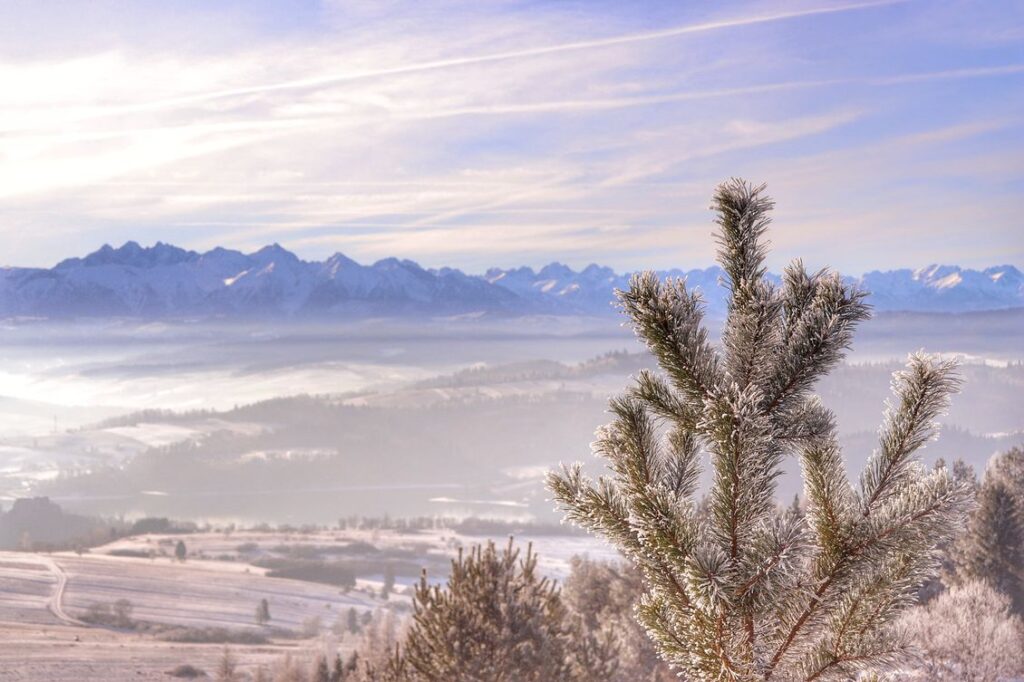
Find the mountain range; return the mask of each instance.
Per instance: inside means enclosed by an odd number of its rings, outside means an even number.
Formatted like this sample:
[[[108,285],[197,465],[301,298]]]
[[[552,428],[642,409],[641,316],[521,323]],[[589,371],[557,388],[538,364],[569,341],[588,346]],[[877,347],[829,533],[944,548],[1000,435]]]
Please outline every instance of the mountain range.
[[[482,275],[472,275],[453,268],[426,269],[411,261],[388,258],[364,266],[339,253],[323,261],[305,261],[276,243],[249,254],[219,247],[202,253],[159,242],[148,248],[131,241],[116,249],[107,245],[83,257],[66,259],[52,268],[0,268],[0,316],[53,318],[115,316],[154,318],[209,316],[359,316],[450,315],[480,312],[507,315],[544,314],[608,314],[612,309],[613,289],[626,287],[630,276],[605,267],[592,264],[578,271],[556,262],[540,268],[491,269]],[[870,293],[869,302],[879,311],[963,312],[1024,307],[1024,277],[1017,267],[1005,265],[978,270],[935,264],[926,268],[870,272],[853,280]],[[725,308],[725,290],[718,285],[723,271],[715,266],[704,269],[662,271],[659,275],[686,277],[689,287],[702,289],[711,315],[721,314]]]

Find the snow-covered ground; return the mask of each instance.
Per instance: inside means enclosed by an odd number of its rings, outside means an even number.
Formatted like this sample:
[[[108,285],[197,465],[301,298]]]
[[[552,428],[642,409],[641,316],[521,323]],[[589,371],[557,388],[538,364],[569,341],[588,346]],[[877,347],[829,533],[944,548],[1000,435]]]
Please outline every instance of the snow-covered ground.
[[[368,542],[381,551],[411,551],[431,572],[431,579],[444,580],[448,558],[459,548],[487,540],[442,529],[405,533],[388,530],[346,530],[286,533],[254,531],[206,532],[176,536],[144,535],[121,539],[80,556],[70,553],[38,554],[0,551],[0,680],[102,680],[107,681],[167,679],[166,671],[186,662],[212,672],[223,650],[222,644],[185,644],[162,641],[149,634],[83,625],[77,621],[91,604],[111,604],[122,598],[132,601],[134,620],[163,625],[196,628],[221,627],[233,630],[261,631],[253,618],[260,599],[268,599],[273,626],[299,632],[306,622],[317,616],[327,629],[352,608],[361,612],[389,608],[401,610],[410,604],[408,577],[397,579],[397,590],[386,603],[373,595],[380,592],[382,576],[361,577],[353,590],[345,592],[334,586],[265,576],[266,570],[246,562],[242,547],[255,557],[283,545],[308,548]],[[521,550],[531,541],[542,572],[558,580],[566,577],[572,555],[584,554],[596,559],[616,560],[617,555],[607,544],[586,536],[556,536],[516,537]],[[314,639],[274,639],[266,645],[231,645],[237,656],[250,669],[257,664],[270,665],[290,652],[299,660],[313,659],[315,652],[337,645],[344,649],[347,641],[334,642],[330,633]],[[158,554],[178,539],[186,541],[190,558],[183,562]],[[115,556],[109,552],[154,550],[154,558]]]
[[[448,559],[454,556],[458,548],[485,543],[490,538],[502,547],[509,538],[460,534],[450,529],[427,529],[409,533],[388,530],[350,529],[287,533],[237,530],[230,533],[214,532],[198,533],[181,536],[143,535],[126,538],[93,550],[93,554],[122,550],[151,551],[167,545],[168,539],[183,538],[191,555],[200,554],[206,557],[234,558],[228,561],[191,561],[186,564],[199,564],[222,571],[242,572],[246,574],[263,573],[263,569],[245,563],[245,556],[237,552],[241,545],[256,545],[258,551],[281,545],[313,548],[340,544],[367,543],[382,551],[404,551],[416,556],[422,565],[430,567],[447,566]],[[602,540],[590,535],[575,534],[555,535],[526,533],[515,537],[516,544],[525,552],[527,544],[532,544],[534,553],[538,555],[538,566],[545,575],[560,580],[568,575],[571,557],[578,555],[604,561],[618,561],[620,556],[617,550]],[[166,557],[145,560],[106,556],[103,560],[144,561],[182,566]],[[366,581],[369,587],[380,589],[373,581]],[[443,579],[446,575],[432,575],[432,578]],[[403,585],[403,579],[399,576],[396,584]]]
[[[129,682],[174,680],[167,674],[179,665],[190,664],[213,675],[223,654],[224,645],[164,642],[143,636],[100,628],[84,628],[65,625],[52,625],[42,628],[33,623],[3,621],[0,626],[0,681],[49,682]],[[239,670],[252,672],[258,665],[268,669],[288,656],[297,661],[313,661],[325,645],[315,640],[279,641],[263,645],[231,645],[231,653],[239,662]]]
[[[223,644],[188,644],[167,642],[148,634],[82,624],[78,619],[92,603],[110,604],[122,598],[132,601],[134,620],[170,626],[260,631],[253,618],[260,599],[268,599],[273,627],[297,631],[315,616],[328,628],[354,608],[361,612],[378,610],[385,604],[358,588],[346,594],[332,586],[263,576],[264,570],[237,562],[130,558],[105,555],[101,551],[81,556],[68,553],[40,554],[0,551],[0,680],[104,681],[167,679],[166,671],[185,663],[213,672],[223,651]],[[272,665],[288,653],[298,660],[313,660],[315,652],[345,644],[327,633],[312,639],[273,639],[265,645],[230,645],[247,670],[257,665]],[[394,606],[409,601],[404,595],[393,595],[387,604]]]
[[[133,606],[133,618],[139,621],[187,627],[222,627],[234,629],[259,629],[254,620],[255,608],[262,598],[269,601],[273,626],[298,631],[309,618],[319,617],[327,627],[353,607],[362,612],[381,608],[383,603],[358,590],[345,593],[333,586],[294,580],[266,577],[263,569],[241,563],[195,560],[180,562],[164,558],[145,559],[113,556],[99,553],[80,556],[68,553],[45,555],[5,552],[0,554],[0,620],[51,623],[60,620],[50,603],[63,572],[66,582],[60,601],[62,610],[72,619],[81,616],[91,604],[111,604],[120,599],[129,599]],[[403,595],[393,595],[390,604],[408,601]]]
[[[68,587],[65,594],[65,608],[73,613],[83,612],[91,603],[111,603],[122,598],[129,598],[134,605],[133,616],[136,620],[191,627],[223,627],[237,629],[259,629],[254,620],[255,610],[261,599],[268,599],[274,626],[295,630],[301,629],[304,621],[317,616],[329,625],[353,607],[360,611],[372,610],[381,604],[356,591],[345,595],[336,587],[300,581],[264,577],[261,570],[224,562],[153,560],[106,556],[102,555],[77,557],[72,555],[55,558],[68,576]]]

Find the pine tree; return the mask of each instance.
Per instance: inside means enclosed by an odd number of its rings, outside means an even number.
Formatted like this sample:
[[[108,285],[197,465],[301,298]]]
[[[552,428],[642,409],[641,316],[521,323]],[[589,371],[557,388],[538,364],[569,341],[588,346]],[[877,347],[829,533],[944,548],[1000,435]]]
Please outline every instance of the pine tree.
[[[312,678],[312,682],[330,682],[331,672],[326,657],[322,656],[318,657]]]
[[[561,596],[567,611],[570,624],[570,640],[569,653],[573,668],[573,677],[582,680],[602,680],[608,682],[666,682],[677,679],[666,664],[659,659],[652,643],[634,617],[634,609],[642,594],[641,576],[629,563],[607,563],[574,556],[570,561],[571,571],[562,586]]]
[[[361,627],[358,614],[354,607],[350,607],[347,616],[347,628],[349,633],[354,635],[359,633],[361,631]]]
[[[329,678],[330,682],[342,682],[345,677],[345,668],[343,660],[340,653],[337,653],[335,657],[331,673]]]
[[[985,581],[1010,598],[1014,612],[1024,616],[1024,450],[1015,448],[992,459],[977,494],[977,507],[972,515],[967,532],[954,549],[957,576]]]
[[[267,599],[263,597],[260,601],[257,607],[255,615],[255,620],[258,625],[264,625],[270,621],[271,617],[269,609],[269,605]]]
[[[175,550],[175,556],[177,560],[184,562],[186,560],[187,552],[185,543],[181,539],[176,543]]]
[[[963,576],[958,575],[957,558],[969,533],[945,539],[936,546],[939,565],[938,574],[926,580],[917,593],[920,604],[926,604],[942,594],[949,586],[963,582]],[[977,497],[979,485],[976,475],[972,466],[958,458],[953,463],[950,469],[953,479],[969,488],[973,497]],[[933,465],[937,469],[947,468],[947,462],[940,456]]]
[[[350,655],[346,662],[345,667],[345,673],[350,675],[355,674],[358,669],[359,663],[359,656],[357,651],[353,651]]]
[[[733,179],[716,190],[719,255],[730,297],[720,350],[713,347],[703,323],[703,300],[681,280],[660,281],[652,272],[636,275],[618,297],[636,332],[657,359],[663,373],[641,372],[632,388],[611,403],[612,422],[598,432],[594,452],[607,460],[611,474],[592,482],[576,464],[550,476],[549,484],[569,519],[612,540],[642,570],[646,590],[637,614],[665,660],[691,680],[845,680],[861,671],[887,667],[902,658],[906,643],[888,625],[913,600],[916,587],[935,570],[934,547],[960,524],[970,492],[943,469],[926,473],[914,454],[935,432],[934,421],[959,385],[951,363],[916,354],[893,381],[894,398],[886,411],[878,445],[856,487],[848,481],[832,415],[810,392],[816,380],[841,361],[857,324],[868,316],[865,294],[825,271],[809,273],[799,261],[787,267],[778,286],[766,278],[764,236],[772,203],[760,188]],[[777,512],[774,493],[781,462],[791,452],[801,460],[806,519]],[[702,451],[709,455],[713,476],[706,521],[697,518],[694,499]]]
[[[405,639],[400,660],[390,665],[396,679],[450,680],[454,682],[515,679],[520,681],[563,680],[569,677],[565,643],[564,613],[557,587],[536,573],[536,557],[530,548],[522,559],[510,539],[509,544],[500,552],[491,541],[484,547],[476,546],[466,555],[461,550],[451,566],[451,573],[446,586],[431,586],[424,575],[415,591],[413,621]],[[406,667],[404,674],[398,674],[400,664]]]
[[[787,514],[788,513],[793,516],[802,518],[804,515],[804,511],[802,507],[800,499],[799,494],[795,494],[793,500],[787,510]]]

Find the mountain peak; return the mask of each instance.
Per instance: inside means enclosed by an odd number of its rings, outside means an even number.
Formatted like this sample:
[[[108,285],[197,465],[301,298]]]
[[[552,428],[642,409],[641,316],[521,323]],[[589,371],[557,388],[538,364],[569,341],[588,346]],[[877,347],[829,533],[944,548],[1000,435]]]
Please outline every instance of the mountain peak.
[[[263,264],[274,261],[301,262],[299,258],[293,253],[275,242],[275,243],[262,247],[257,251],[249,255],[249,257]]]
[[[982,272],[993,281],[1005,285],[1012,283],[1018,285],[1024,283],[1024,276],[1019,269],[1012,265],[1001,265],[987,268]]]
[[[357,262],[341,253],[337,252],[324,261],[323,268],[332,277],[336,277],[341,270],[354,270],[362,267]]]
[[[338,252],[324,261],[305,261],[275,242],[249,254],[218,247],[201,254],[161,242],[148,247],[129,240],[117,248],[107,243],[88,255],[63,261],[41,278],[39,269],[11,267],[0,271],[0,316],[95,316],[297,315],[387,315],[498,312],[517,314],[608,314],[614,290],[628,288],[630,275],[593,263],[577,271],[557,260],[536,271],[526,266],[511,269],[491,268],[483,275],[470,275],[449,267],[425,269],[413,261],[390,257],[366,267]],[[871,292],[870,301],[880,311],[964,312],[1024,307],[1024,275],[1011,264],[979,270],[936,264],[922,268],[870,272],[859,278],[846,278]],[[721,317],[727,310],[727,292],[721,285],[722,269],[715,265],[704,269],[660,271],[659,275],[685,278],[690,288],[703,292],[710,315]]]
[[[937,280],[960,274],[962,270],[959,266],[952,265],[933,264],[919,269],[914,273],[916,278],[927,280]]]
[[[425,271],[417,262],[407,259],[401,259],[394,257],[389,257],[376,261],[371,267],[375,269],[389,270],[400,269],[409,270],[418,272]]]
[[[336,252],[326,260],[325,263],[337,263],[347,265],[355,265],[358,263],[344,254],[340,252]]]
[[[557,261],[553,261],[542,268],[538,273],[538,277],[549,278],[557,278],[569,276],[575,274],[569,267]]]
[[[129,240],[116,249],[109,244],[104,244],[98,249],[82,258],[71,258],[60,262],[55,268],[60,269],[78,266],[93,267],[97,266],[116,265],[143,268],[175,264],[198,259],[198,253],[158,241],[151,247],[144,247],[134,240]]]

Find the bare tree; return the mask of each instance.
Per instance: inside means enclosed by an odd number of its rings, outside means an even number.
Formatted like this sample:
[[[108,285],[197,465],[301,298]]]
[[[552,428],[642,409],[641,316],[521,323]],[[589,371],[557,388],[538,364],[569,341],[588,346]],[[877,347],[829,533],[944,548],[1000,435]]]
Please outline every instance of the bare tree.
[[[216,674],[216,680],[219,682],[234,682],[238,679],[237,666],[237,662],[234,656],[228,647],[224,647],[221,657],[218,663]]]

